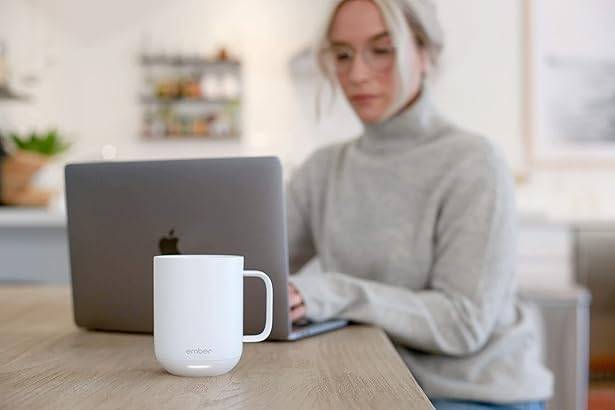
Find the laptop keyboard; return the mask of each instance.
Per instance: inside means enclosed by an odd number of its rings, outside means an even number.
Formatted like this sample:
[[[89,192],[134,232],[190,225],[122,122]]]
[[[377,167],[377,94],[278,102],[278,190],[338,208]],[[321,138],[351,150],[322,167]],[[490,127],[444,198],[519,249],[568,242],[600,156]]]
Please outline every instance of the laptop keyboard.
[[[303,328],[310,325],[314,323],[314,322],[308,319],[305,318],[293,323],[292,327],[294,328],[292,329],[297,329]]]

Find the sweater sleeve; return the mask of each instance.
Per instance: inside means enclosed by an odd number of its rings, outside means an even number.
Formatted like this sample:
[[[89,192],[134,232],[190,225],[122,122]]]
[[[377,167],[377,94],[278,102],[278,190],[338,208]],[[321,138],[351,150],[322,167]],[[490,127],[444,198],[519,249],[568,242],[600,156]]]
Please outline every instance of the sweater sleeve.
[[[335,317],[381,326],[394,341],[408,347],[426,352],[462,356],[478,351],[487,341],[505,304],[509,303],[515,287],[514,277],[516,233],[516,218],[512,178],[502,160],[491,149],[466,160],[451,172],[445,193],[440,201],[439,216],[435,228],[434,255],[428,287],[423,290],[413,290],[354,277],[350,273],[332,272],[316,272],[302,273],[289,278],[304,296],[308,318],[315,320],[324,320]]]

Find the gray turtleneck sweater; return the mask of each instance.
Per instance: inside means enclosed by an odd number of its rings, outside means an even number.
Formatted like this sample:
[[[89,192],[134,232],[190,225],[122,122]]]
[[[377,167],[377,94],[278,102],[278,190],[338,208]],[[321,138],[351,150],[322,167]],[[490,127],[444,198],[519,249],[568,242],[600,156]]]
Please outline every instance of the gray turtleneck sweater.
[[[291,178],[287,191],[288,232],[291,272],[295,273],[313,257],[318,256],[323,271],[305,271],[292,275],[290,279],[304,297],[308,318],[319,321],[335,317],[378,326],[384,329],[422,387],[430,398],[451,398],[505,403],[547,399],[552,392],[552,375],[540,362],[537,334],[530,310],[520,304],[516,297],[515,265],[517,226],[512,179],[504,161],[486,139],[457,129],[438,115],[426,94],[400,114],[382,123],[366,126],[362,136],[352,141],[329,146],[315,152]]]

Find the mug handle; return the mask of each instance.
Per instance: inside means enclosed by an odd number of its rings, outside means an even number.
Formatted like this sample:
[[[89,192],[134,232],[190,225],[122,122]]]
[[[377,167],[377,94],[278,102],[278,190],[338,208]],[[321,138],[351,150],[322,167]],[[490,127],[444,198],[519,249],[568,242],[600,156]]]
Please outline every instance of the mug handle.
[[[272,328],[273,295],[273,287],[270,279],[264,272],[253,270],[247,270],[243,272],[243,277],[253,277],[260,278],[264,282],[266,289],[266,318],[264,330],[260,334],[252,335],[244,335],[242,341],[245,342],[260,342],[266,339],[270,335]]]

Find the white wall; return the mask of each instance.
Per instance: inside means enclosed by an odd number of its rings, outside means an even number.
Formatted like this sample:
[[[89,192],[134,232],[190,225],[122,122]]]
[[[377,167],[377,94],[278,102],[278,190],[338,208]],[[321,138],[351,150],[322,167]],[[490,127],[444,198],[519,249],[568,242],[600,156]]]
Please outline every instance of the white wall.
[[[523,62],[522,1],[518,0],[497,1],[487,0],[437,0],[441,22],[445,32],[445,46],[440,74],[435,83],[436,99],[443,111],[457,123],[464,127],[478,132],[496,141],[505,153],[512,167],[517,170],[523,169],[524,163],[522,141]]]

